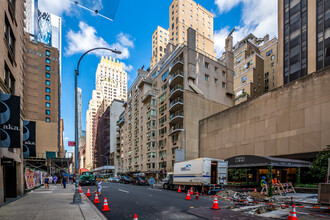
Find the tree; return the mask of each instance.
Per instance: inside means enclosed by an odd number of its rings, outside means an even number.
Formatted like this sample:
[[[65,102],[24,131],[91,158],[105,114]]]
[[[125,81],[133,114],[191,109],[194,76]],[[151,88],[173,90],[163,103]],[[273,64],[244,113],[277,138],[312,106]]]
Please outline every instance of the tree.
[[[319,153],[316,158],[313,162],[310,168],[309,174],[318,182],[324,182],[326,178],[328,169],[328,159],[330,156],[330,145],[328,145],[327,148],[320,152]]]
[[[268,169],[268,177],[267,175],[268,179],[268,196],[271,197],[273,196],[273,189],[272,178],[273,180],[272,173],[272,166],[269,166]]]
[[[230,169],[228,170],[229,172],[230,177],[235,181],[239,181],[244,180],[246,181],[247,173],[247,169],[243,169],[239,168],[240,169]]]

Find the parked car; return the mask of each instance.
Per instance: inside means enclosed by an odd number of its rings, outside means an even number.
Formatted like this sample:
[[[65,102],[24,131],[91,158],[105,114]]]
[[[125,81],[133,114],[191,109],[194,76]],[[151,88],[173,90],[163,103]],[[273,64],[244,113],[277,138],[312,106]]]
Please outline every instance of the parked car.
[[[133,184],[136,185],[148,185],[148,180],[143,176],[133,176]]]
[[[82,185],[95,185],[95,178],[92,172],[83,172],[81,176],[80,174],[79,180],[79,184]]]
[[[119,180],[119,183],[127,184],[132,183],[132,178],[124,176],[120,178],[122,179]]]

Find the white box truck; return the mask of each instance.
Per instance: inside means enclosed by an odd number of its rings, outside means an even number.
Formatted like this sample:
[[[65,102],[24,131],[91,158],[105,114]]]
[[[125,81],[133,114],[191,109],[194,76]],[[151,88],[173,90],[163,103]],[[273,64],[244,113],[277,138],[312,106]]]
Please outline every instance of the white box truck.
[[[228,162],[220,159],[210,158],[199,158],[197,159],[184,161],[175,163],[173,175],[168,175],[167,179],[163,181],[163,189],[176,189],[180,185],[184,189],[190,189],[190,187],[194,187],[196,189],[201,192],[211,191],[215,191],[222,186],[227,184],[228,168]]]

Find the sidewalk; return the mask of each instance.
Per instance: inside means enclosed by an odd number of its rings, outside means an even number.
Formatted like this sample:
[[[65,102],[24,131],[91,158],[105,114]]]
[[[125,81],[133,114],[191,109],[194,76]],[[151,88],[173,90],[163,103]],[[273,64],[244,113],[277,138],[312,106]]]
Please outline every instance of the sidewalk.
[[[100,211],[82,194],[82,204],[78,205],[72,205],[74,190],[74,184],[68,184],[66,189],[59,185],[50,185],[50,189],[46,190],[42,187],[33,191],[29,192],[26,196],[0,208],[0,219],[9,220],[16,220],[45,219],[49,220],[58,219],[91,219],[102,220],[106,219]]]

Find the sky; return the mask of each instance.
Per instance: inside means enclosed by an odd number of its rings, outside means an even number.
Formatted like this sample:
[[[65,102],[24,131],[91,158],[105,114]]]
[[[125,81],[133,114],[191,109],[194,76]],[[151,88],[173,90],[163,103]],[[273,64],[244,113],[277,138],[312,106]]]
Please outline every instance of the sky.
[[[149,67],[152,48],[152,34],[158,25],[168,29],[169,23],[169,6],[173,0],[102,0],[85,0],[81,2],[93,2],[97,5],[102,5],[99,12],[112,18],[111,13],[116,12],[113,21],[101,17],[81,8],[67,0],[39,0],[39,9],[62,17],[62,85],[61,116],[64,120],[64,144],[66,150],[73,152],[73,148],[67,146],[67,142],[74,139],[74,71],[81,55],[88,50],[95,47],[106,47],[119,50],[123,53],[117,56],[106,51],[98,51],[84,57],[80,65],[80,74],[78,78],[78,86],[82,89],[83,107],[82,127],[84,131],[86,126],[86,112],[88,108],[88,103],[92,95],[92,91],[95,87],[95,72],[102,55],[115,57],[124,63],[124,68],[128,75],[128,88],[133,82],[137,75],[137,70],[143,66]],[[225,38],[234,27],[234,43],[251,33],[258,37],[262,37],[266,34],[277,37],[277,0],[194,0],[214,14],[214,41],[216,54],[219,58],[224,50]],[[116,11],[114,6],[116,1],[120,1]],[[87,7],[94,7],[90,3]]]

